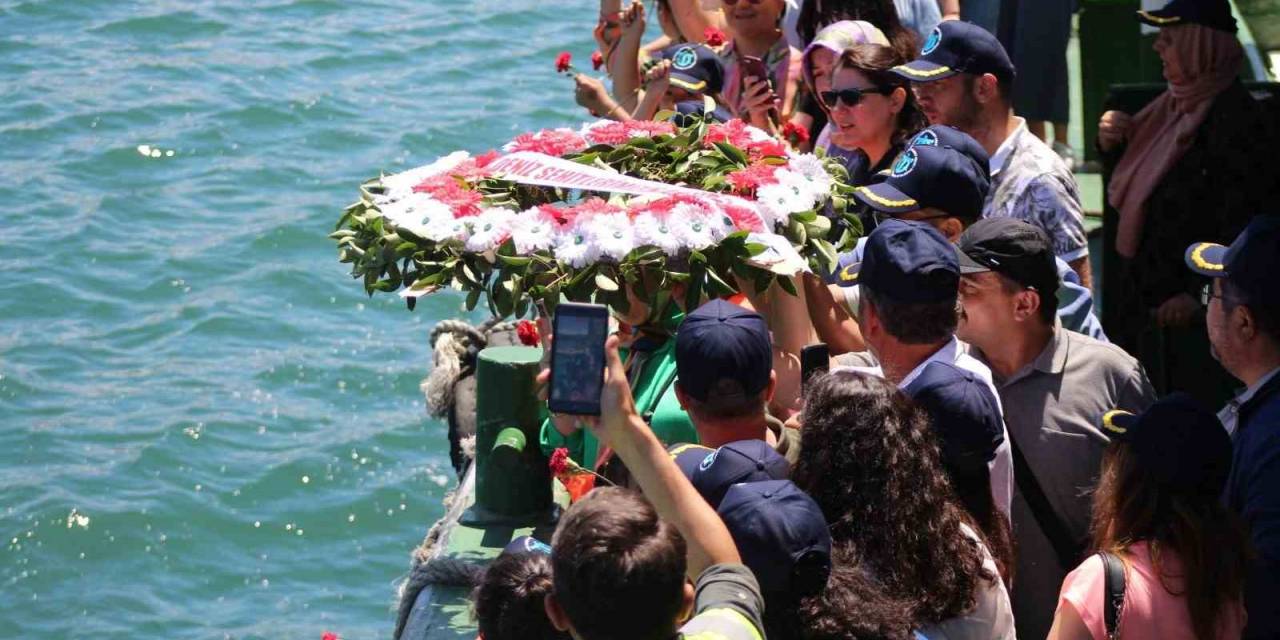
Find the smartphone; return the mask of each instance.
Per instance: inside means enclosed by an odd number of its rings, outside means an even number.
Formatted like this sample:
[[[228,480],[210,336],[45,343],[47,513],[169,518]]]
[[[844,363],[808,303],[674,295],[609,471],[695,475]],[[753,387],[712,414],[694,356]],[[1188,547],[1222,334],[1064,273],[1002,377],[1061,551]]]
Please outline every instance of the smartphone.
[[[802,389],[806,386],[813,375],[820,372],[824,373],[829,370],[830,357],[828,345],[824,343],[817,343],[803,347],[800,354]]]
[[[764,62],[761,58],[753,56],[743,56],[739,59],[743,70],[740,75],[744,80],[749,77],[753,77],[771,84],[769,72]]]
[[[608,311],[604,305],[563,302],[557,305],[554,316],[550,382],[548,405],[551,412],[578,415],[599,415],[605,361],[604,346],[608,331]]]

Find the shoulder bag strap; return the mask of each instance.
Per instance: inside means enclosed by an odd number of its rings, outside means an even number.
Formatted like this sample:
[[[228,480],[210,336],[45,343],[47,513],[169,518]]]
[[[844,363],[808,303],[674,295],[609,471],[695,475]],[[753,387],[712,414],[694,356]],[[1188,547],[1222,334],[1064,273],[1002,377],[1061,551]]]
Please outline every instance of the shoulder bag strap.
[[[1099,553],[1104,565],[1105,598],[1104,607],[1104,620],[1108,640],[1115,640],[1118,636],[1119,622],[1123,607],[1126,587],[1125,569],[1122,560],[1114,554],[1104,551]]]
[[[1016,439],[1010,433],[1010,440],[1013,456],[1015,481],[1031,510],[1037,524],[1053,546],[1060,565],[1064,571],[1070,571],[1078,564],[1084,548],[1080,541],[1073,539],[1067,526],[1056,513],[1022,453]]]

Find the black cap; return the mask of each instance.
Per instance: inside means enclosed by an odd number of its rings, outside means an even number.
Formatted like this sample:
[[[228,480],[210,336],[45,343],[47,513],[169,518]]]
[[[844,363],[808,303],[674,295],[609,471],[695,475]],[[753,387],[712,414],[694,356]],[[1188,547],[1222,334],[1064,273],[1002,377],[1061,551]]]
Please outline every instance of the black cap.
[[[907,148],[897,157],[887,175],[877,176],[878,182],[857,188],[854,193],[855,198],[877,211],[893,214],[899,214],[928,207],[936,208],[950,215],[973,221],[980,219],[989,187],[988,168],[977,163],[970,157],[949,147],[920,145]]]
[[[986,150],[973,137],[957,128],[948,125],[936,124],[923,129],[912,138],[907,144],[908,148],[919,146],[930,146],[950,148],[969,157],[983,169],[983,174],[989,178],[990,157]]]
[[[738,484],[730,488],[717,511],[731,535],[745,565],[751,569],[768,601],[774,596],[800,598],[820,593],[825,586],[831,569],[831,540],[827,522],[818,504],[789,480],[768,481]]]
[[[1176,393],[1154,402],[1145,412],[1138,415],[1122,410],[1110,411],[1103,415],[1102,425],[1104,432],[1114,441],[1126,443],[1162,485],[1213,497],[1221,493],[1231,466],[1232,448],[1230,438],[1215,414],[1205,408],[1186,393]]]
[[[684,443],[677,443],[669,446],[666,450],[686,477],[692,480],[694,474],[703,461],[709,456],[715,453],[715,449],[698,444]]]
[[[659,59],[669,60],[671,64],[668,78],[671,85],[699,94],[711,94],[718,93],[723,89],[724,75],[724,67],[717,54],[706,45],[683,43],[667,47],[659,53]]]
[[[773,366],[772,343],[767,325],[759,314],[724,300],[716,299],[706,303],[688,315],[678,329],[675,348],[677,368],[677,384],[681,390],[701,402],[732,401],[760,393],[768,386]]]
[[[960,271],[956,249],[937,230],[924,223],[893,219],[880,224],[868,237],[862,261],[854,274],[843,270],[859,284],[873,290],[876,295],[900,303],[934,303],[954,300],[957,296]]]
[[[1233,16],[1228,0],[1172,0],[1162,8],[1154,11],[1139,10],[1136,14],[1138,20],[1150,26],[1163,27],[1187,24],[1198,24],[1233,34],[1237,33],[1237,23]]]
[[[1057,304],[1057,291],[1060,285],[1055,257],[1049,239],[1039,227],[1018,219],[1009,217],[984,218],[968,228],[959,240],[961,271],[966,274],[992,271],[1003,275],[1026,287],[1033,288],[1040,293],[1042,304]]]
[[[985,471],[989,462],[995,458],[997,449],[1004,440],[1004,431],[999,405],[987,384],[974,373],[963,369],[949,362],[933,361],[926,366],[919,376],[903,389],[911,397],[930,415],[932,424],[941,446],[944,465],[951,470],[962,473],[978,470]]]
[[[1277,299],[1277,288],[1274,279],[1280,271],[1280,215],[1259,215],[1254,217],[1229,247],[1214,243],[1203,242],[1191,245],[1185,252],[1185,260],[1189,268],[1202,275],[1213,277],[1225,277],[1235,286],[1243,291],[1250,301],[1257,302]]]
[[[692,484],[713,508],[718,507],[730,487],[740,483],[787,479],[791,468],[786,459],[764,440],[743,440],[725,444],[703,459],[691,477]]]
[[[993,34],[979,26],[958,20],[941,22],[931,33],[925,41],[919,57],[914,61],[892,68],[894,72],[910,81],[923,82],[943,79],[959,73],[978,75],[990,73],[1003,80],[1012,79],[1015,75],[1015,68],[1004,48]]]

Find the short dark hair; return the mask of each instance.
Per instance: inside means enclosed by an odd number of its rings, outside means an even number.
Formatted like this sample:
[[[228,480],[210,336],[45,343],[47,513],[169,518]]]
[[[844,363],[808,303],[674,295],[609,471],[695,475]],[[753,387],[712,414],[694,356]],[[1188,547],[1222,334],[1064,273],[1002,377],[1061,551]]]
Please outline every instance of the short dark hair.
[[[1056,295],[1049,296],[1044,292],[1036,290],[1040,300],[1038,312],[1040,318],[1047,326],[1054,326],[1057,315],[1058,303]],[[1001,273],[995,273],[1003,291],[1009,295],[1014,295],[1028,288],[1028,287]]]
[[[907,344],[932,344],[946,340],[953,336],[957,328],[959,316],[958,298],[951,298],[942,302],[920,303],[904,303],[895,301],[875,292],[869,287],[863,285],[861,295],[863,299],[862,304],[872,304],[887,332],[896,339]]]
[[[594,490],[569,508],[562,516],[553,538],[552,555],[554,595],[578,634],[585,640],[643,640],[670,635],[683,605],[686,565],[686,543],[673,525],[660,519],[650,504],[637,492],[616,487],[603,487]]]
[[[767,389],[755,394],[745,394],[741,384],[731,379],[721,379],[711,386],[706,399],[700,400],[686,391],[685,398],[688,412],[707,419],[727,419],[757,416],[765,412],[767,403],[766,397]],[[677,379],[676,386],[681,385]]]
[[[1229,313],[1236,307],[1242,305],[1248,308],[1261,332],[1268,336],[1280,346],[1280,302],[1273,297],[1262,300],[1253,300],[1242,288],[1235,284],[1228,278],[1221,278],[1223,310]]]
[[[535,640],[569,640],[569,634],[558,630],[552,625],[545,612],[544,597],[552,591],[552,566],[550,556],[543,552],[503,553],[487,567],[479,584],[472,593],[479,633],[487,640],[512,640],[528,638]]]

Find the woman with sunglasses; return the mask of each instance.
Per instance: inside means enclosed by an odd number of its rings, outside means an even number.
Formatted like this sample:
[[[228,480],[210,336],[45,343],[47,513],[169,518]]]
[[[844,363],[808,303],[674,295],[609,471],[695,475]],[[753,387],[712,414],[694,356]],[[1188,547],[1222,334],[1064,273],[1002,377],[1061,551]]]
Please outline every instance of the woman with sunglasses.
[[[814,141],[828,124],[828,115],[818,96],[831,88],[831,75],[841,53],[846,49],[857,44],[874,44],[889,45],[889,41],[881,30],[869,22],[861,20],[841,20],[820,29],[802,54],[801,65],[804,87],[793,123],[809,131]],[[815,148],[806,142],[801,146],[805,151]]]
[[[831,76],[831,89],[819,92],[819,96],[831,119],[819,137],[815,146],[842,160],[849,172],[850,184],[855,186],[867,184],[876,173],[888,168],[909,137],[927,124],[904,80],[889,70],[905,61],[891,47],[878,44],[858,44],[844,50]]]

